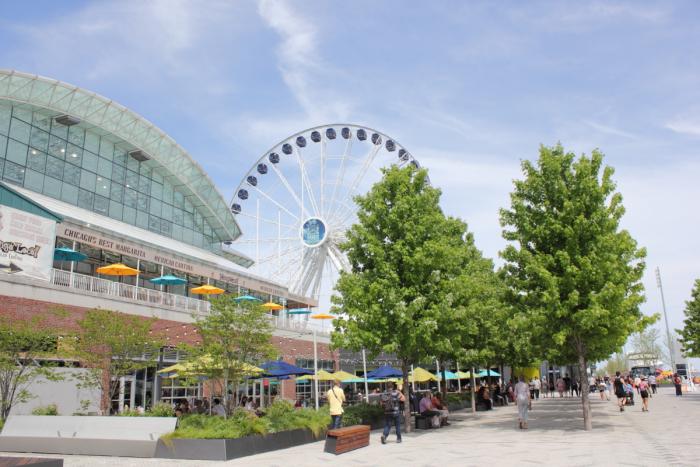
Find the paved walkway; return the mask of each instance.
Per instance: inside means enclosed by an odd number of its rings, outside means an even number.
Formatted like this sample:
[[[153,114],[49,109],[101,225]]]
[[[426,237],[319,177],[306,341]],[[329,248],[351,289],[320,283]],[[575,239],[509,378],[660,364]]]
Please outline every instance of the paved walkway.
[[[678,399],[667,388],[650,401],[650,412],[642,414],[640,403],[621,414],[613,401],[608,402],[592,399],[594,429],[590,432],[583,432],[579,398],[541,399],[533,404],[528,431],[517,429],[516,409],[512,406],[474,414],[463,411],[452,415],[452,426],[436,430],[415,432],[404,436],[403,444],[396,444],[393,434],[386,446],[379,443],[379,432],[373,432],[370,446],[339,456],[324,453],[322,442],[224,462],[184,461],[74,456],[64,456],[66,467],[117,466],[147,467],[162,466],[278,466],[282,467],[331,465],[336,466],[382,466],[395,465],[418,466],[503,466],[518,465],[561,466],[695,466],[700,465],[700,393],[688,394]]]

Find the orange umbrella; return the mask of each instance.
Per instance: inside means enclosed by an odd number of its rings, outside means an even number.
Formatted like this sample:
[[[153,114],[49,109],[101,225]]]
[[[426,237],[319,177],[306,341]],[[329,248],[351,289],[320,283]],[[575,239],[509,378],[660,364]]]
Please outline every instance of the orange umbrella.
[[[333,319],[336,317],[330,314],[321,312],[310,316],[310,318],[315,319],[325,320],[328,319]]]
[[[134,276],[138,274],[138,270],[125,265],[121,263],[114,264],[98,268],[96,272],[100,274],[110,275],[117,276]]]
[[[225,290],[217,287],[206,284],[195,288],[190,289],[191,292],[197,294],[212,295],[221,294],[225,292]]]
[[[280,310],[284,308],[283,306],[276,303],[270,302],[269,302],[262,305],[261,306],[269,310]]]

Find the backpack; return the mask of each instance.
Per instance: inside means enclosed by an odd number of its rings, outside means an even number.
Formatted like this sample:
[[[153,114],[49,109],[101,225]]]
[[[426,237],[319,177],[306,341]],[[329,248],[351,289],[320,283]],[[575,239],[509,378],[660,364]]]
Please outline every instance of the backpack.
[[[393,414],[397,409],[397,404],[395,403],[396,397],[393,392],[384,392],[381,397],[381,403],[385,414]]]

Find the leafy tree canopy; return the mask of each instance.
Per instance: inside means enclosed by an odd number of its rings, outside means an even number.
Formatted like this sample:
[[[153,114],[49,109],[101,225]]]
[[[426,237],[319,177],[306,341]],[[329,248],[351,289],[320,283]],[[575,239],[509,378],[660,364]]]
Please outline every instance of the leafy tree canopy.
[[[684,353],[691,357],[700,357],[700,279],[695,281],[694,286],[691,292],[691,299],[686,301],[684,327],[682,330],[676,330],[680,335],[680,341],[682,345],[682,349]]]

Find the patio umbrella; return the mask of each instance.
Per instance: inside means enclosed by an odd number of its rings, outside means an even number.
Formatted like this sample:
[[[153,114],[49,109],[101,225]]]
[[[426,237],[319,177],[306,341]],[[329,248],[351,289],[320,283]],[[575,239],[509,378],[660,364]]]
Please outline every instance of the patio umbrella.
[[[467,371],[469,372],[458,371],[456,374],[459,380],[460,379],[469,379],[472,377],[471,372]]]
[[[296,308],[294,309],[289,309],[288,308],[287,313],[293,315],[307,315],[312,313],[309,309],[301,308]]]
[[[208,285],[204,285],[194,288],[190,289],[190,292],[197,294],[212,295],[221,294],[225,292],[225,290],[214,286]]]
[[[394,378],[399,378],[403,376],[402,371],[394,368],[388,365],[385,365],[378,368],[367,373],[367,378],[377,379]]]
[[[118,263],[110,265],[101,267],[95,271],[99,274],[118,276],[134,276],[138,274],[138,270],[125,265],[121,263]]]
[[[445,379],[447,380],[451,380],[458,379],[457,374],[448,370],[445,370]],[[442,380],[442,372],[440,372],[438,376],[438,378]]]
[[[269,302],[262,305],[261,306],[271,311],[276,310],[280,310],[284,308],[282,305],[276,303],[270,302]]]
[[[242,295],[244,296],[239,296],[234,299],[237,303],[245,302],[262,301],[261,299],[248,295]]]
[[[87,255],[69,248],[65,247],[60,247],[54,249],[54,260],[61,261],[81,262],[87,258]]]
[[[356,375],[350,373],[342,370],[339,370],[333,373],[332,372],[333,378],[334,380],[338,380],[342,382],[344,382],[347,380],[356,378]]]
[[[409,381],[414,382],[421,383],[429,381],[437,381],[436,376],[428,371],[420,367],[416,367],[413,371],[409,376]]]
[[[264,370],[263,376],[271,377],[288,376],[313,375],[313,371],[298,367],[281,360],[275,360],[261,363],[259,367]]]
[[[323,320],[329,319],[333,319],[336,317],[335,316],[330,314],[321,312],[310,316],[310,318],[314,319]]]
[[[324,370],[320,370],[314,375],[306,375],[298,377],[297,381],[311,380],[326,381],[333,381],[337,379],[333,374]]]
[[[497,372],[491,369],[488,373],[487,370],[480,370],[478,374],[476,376],[481,378],[484,377],[500,377],[501,375]]]
[[[179,285],[186,284],[188,280],[171,275],[162,276],[150,279],[148,280],[151,282],[158,285]]]

